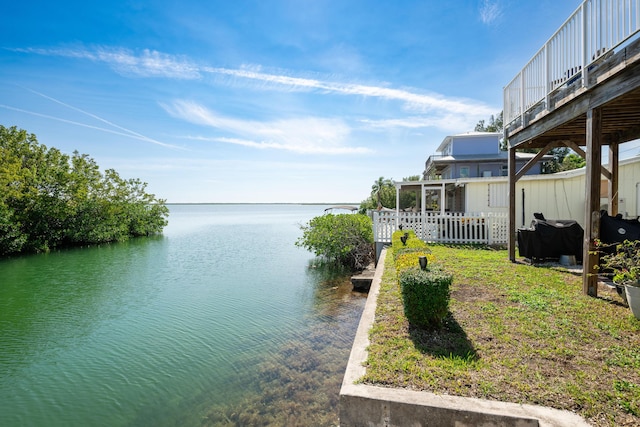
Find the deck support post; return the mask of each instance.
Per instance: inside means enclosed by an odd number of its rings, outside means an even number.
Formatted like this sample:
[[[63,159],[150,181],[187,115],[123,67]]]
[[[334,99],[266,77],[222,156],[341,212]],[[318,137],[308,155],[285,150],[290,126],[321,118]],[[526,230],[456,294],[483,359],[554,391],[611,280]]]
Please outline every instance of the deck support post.
[[[619,179],[618,175],[619,163],[619,146],[618,142],[609,144],[609,165],[610,177],[608,185],[608,196],[609,214],[612,216],[616,216],[619,212],[619,195],[618,191]]]
[[[508,248],[509,258],[513,263],[516,259],[515,253],[516,227],[516,153],[516,149],[513,147],[509,147],[508,152],[509,155],[508,160],[508,197],[509,201],[508,204],[509,208],[508,229]]]
[[[599,258],[594,242],[599,236],[600,208],[601,174],[602,121],[602,112],[600,108],[591,108],[586,113],[586,176],[584,236],[583,245],[583,293],[590,296],[597,297],[598,274],[595,268],[598,264]]]

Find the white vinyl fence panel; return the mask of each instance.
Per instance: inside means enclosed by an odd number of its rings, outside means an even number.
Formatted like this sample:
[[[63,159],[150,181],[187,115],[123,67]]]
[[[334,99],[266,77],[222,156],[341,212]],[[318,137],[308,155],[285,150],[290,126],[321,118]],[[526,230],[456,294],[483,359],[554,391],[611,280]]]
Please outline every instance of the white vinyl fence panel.
[[[417,237],[428,243],[501,244],[507,243],[508,229],[508,218],[507,213],[451,213],[427,212],[423,215],[419,213],[399,212],[373,212],[373,218],[374,238],[376,242],[390,242],[393,232],[400,229],[406,230],[410,229],[415,231]]]

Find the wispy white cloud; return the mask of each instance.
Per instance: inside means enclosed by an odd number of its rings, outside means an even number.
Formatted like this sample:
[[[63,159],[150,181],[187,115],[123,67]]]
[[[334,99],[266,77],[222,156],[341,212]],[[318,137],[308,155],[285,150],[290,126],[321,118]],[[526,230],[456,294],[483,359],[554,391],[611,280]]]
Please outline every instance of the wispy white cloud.
[[[182,56],[165,54],[154,50],[144,49],[138,53],[128,49],[120,48],[98,47],[92,50],[83,47],[77,48],[42,49],[37,48],[13,49],[15,51],[50,56],[58,56],[83,59],[105,63],[117,72],[123,74],[129,74],[144,77],[161,77],[179,79],[198,79],[201,75],[197,67],[193,62]]]
[[[261,67],[224,68],[199,65],[184,56],[171,55],[152,50],[145,49],[138,53],[127,49],[102,47],[91,49],[84,48],[48,49],[14,49],[22,52],[44,55],[80,58],[105,63],[119,73],[147,77],[160,77],[180,79],[199,79],[206,75],[219,75],[239,79],[255,81],[288,91],[302,90],[307,91],[315,91],[327,95],[338,95],[380,99],[400,102],[405,110],[421,113],[461,114],[466,116],[483,117],[496,112],[481,102],[468,99],[452,98],[437,94],[422,93],[408,89],[344,82],[287,75],[287,72],[264,72]],[[501,13],[497,2],[485,0],[480,10],[483,21],[489,22],[497,18]]]
[[[455,114],[437,114],[426,116],[410,116],[401,118],[393,119],[374,120],[366,119],[360,121],[372,129],[389,129],[398,128],[413,129],[436,128],[450,132],[458,132],[469,128],[470,123],[476,123],[482,116],[475,118],[471,116],[466,116]]]
[[[192,123],[206,126],[216,129],[221,132],[234,135],[233,137],[226,136],[208,137],[188,137],[193,139],[239,145],[261,149],[275,149],[307,154],[351,154],[372,152],[368,147],[352,147],[344,144],[350,133],[350,129],[342,120],[311,117],[284,119],[264,122],[252,120],[242,120],[223,116],[195,102],[179,100],[169,105],[160,104],[172,116]]]
[[[247,68],[234,69],[203,67],[202,72],[226,75],[234,77],[254,80],[283,86],[293,89],[301,89],[316,90],[328,93],[385,99],[404,103],[407,109],[423,112],[438,110],[462,114],[491,114],[492,110],[478,102],[448,98],[438,95],[422,94],[403,89],[397,89],[384,86],[376,86],[348,83],[335,82],[276,74],[265,73],[255,69]]]
[[[485,24],[491,24],[501,17],[502,13],[502,9],[499,0],[482,0],[480,7],[480,17],[481,21]]]

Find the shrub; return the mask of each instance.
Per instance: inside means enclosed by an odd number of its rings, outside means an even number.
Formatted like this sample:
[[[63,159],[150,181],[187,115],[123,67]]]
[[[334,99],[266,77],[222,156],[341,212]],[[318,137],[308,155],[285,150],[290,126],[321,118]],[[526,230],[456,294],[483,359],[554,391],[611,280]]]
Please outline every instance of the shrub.
[[[631,241],[627,240],[616,245],[613,253],[605,253],[600,260],[600,267],[606,272],[611,272],[613,282],[620,284],[628,284],[632,285],[637,283],[640,278],[640,240]],[[602,246],[601,242],[596,242],[597,245]]]
[[[373,236],[372,221],[368,216],[360,214],[328,214],[312,218],[307,224],[300,227],[304,234],[296,241],[296,245],[312,251],[315,255],[324,257],[354,269],[364,269],[373,259]]]
[[[424,271],[417,267],[406,269],[400,272],[399,278],[405,315],[411,325],[426,329],[439,327],[448,312],[450,296],[450,288],[452,281],[452,276],[443,272],[433,266]]]

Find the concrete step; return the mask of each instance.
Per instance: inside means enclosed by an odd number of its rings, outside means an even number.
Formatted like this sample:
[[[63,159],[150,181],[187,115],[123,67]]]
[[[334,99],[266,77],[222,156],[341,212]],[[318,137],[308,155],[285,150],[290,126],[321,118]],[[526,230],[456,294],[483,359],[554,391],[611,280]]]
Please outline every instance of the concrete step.
[[[351,277],[351,281],[354,290],[359,291],[368,291],[371,285],[375,272],[375,266],[372,262],[367,268],[356,275]]]

